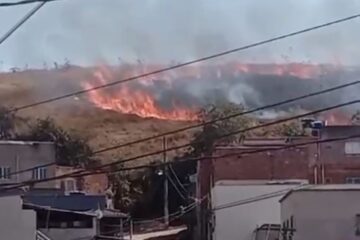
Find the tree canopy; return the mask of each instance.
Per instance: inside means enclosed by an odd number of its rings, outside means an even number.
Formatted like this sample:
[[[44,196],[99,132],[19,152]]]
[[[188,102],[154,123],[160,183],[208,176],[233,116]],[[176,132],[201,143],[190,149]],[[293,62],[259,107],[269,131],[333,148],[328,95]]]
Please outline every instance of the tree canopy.
[[[16,140],[31,141],[49,141],[54,142],[56,151],[56,156],[57,164],[61,165],[70,166],[78,166],[85,167],[89,165],[92,161],[92,151],[86,140],[74,134],[71,134],[59,126],[56,125],[54,121],[50,118],[44,119],[39,119],[35,121],[35,123],[29,125],[29,131],[16,135]]]

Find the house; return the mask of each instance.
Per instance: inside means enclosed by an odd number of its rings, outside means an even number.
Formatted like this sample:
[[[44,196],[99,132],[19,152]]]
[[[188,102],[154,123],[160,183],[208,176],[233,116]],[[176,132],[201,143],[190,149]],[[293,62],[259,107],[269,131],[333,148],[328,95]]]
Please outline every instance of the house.
[[[104,173],[101,173],[92,175],[85,176],[78,178],[71,177],[71,176],[57,180],[56,181],[56,188],[60,188],[67,192],[73,192],[80,191],[84,192],[88,194],[104,194],[109,187],[108,176]],[[76,168],[65,166],[56,166],[56,176],[61,176],[66,174],[70,174],[76,171],[83,170],[80,168]]]
[[[351,139],[322,143],[317,145],[317,158],[315,162],[311,162],[310,166],[313,178],[312,182],[316,184],[319,183],[323,184],[328,183],[336,184],[351,183],[360,183],[360,138],[353,138]],[[360,126],[354,125],[347,125],[345,126],[325,126],[319,130],[318,137],[321,140],[327,139],[342,138],[356,135],[360,135]]]
[[[200,204],[198,212],[198,218],[201,223],[201,231],[198,235],[210,235],[209,231],[213,231],[209,225],[209,218],[200,214],[208,212],[212,207],[212,190],[219,181],[273,181],[297,179],[308,181],[309,177],[309,161],[314,161],[316,150],[315,146],[301,146],[289,148],[283,148],[290,145],[307,142],[314,141],[314,137],[282,138],[252,138],[244,139],[240,144],[223,146],[219,145],[215,147],[211,156],[207,159],[198,163],[197,198],[201,199],[209,193],[211,194]],[[245,153],[255,151],[260,152],[249,154]],[[234,195],[233,201],[237,200]]]
[[[21,240],[25,239],[34,240],[36,239],[36,212],[30,209],[25,211],[22,207],[22,201],[21,196],[17,195],[6,195],[0,197],[0,207],[1,211],[0,218],[0,227],[1,239],[12,240]]]
[[[49,142],[40,142],[18,141],[0,141],[0,184],[3,185],[23,182],[33,180],[38,180],[55,176],[55,166],[53,165],[56,161],[55,157],[55,147],[53,143]],[[55,183],[54,181],[49,181],[36,184],[36,187],[42,187],[47,188],[54,187]],[[37,166],[40,167],[33,168]]]
[[[342,138],[359,134],[360,136],[360,126],[349,125],[343,126],[325,126],[317,127],[314,131],[314,136],[308,137],[274,138],[247,138],[237,144],[223,146],[217,145],[207,161],[199,161],[198,174],[201,196],[203,196],[209,192],[213,183],[219,180],[276,179],[307,179],[312,183],[317,184],[334,183],[332,184],[355,183],[360,183],[360,138],[354,138],[346,140],[317,143],[314,142],[330,139]],[[289,148],[285,148],[292,144],[302,144],[300,143],[313,142],[315,143]],[[260,150],[257,153],[252,152]],[[252,154],[245,154],[249,152]]]
[[[53,240],[74,239],[102,239],[102,236],[114,236],[120,233],[124,234],[124,225],[129,216],[114,209],[108,209],[105,195],[86,195],[77,193],[70,194],[66,194],[57,189],[51,190],[39,189],[35,191],[6,193],[12,195],[0,197],[0,205],[1,209],[5,210],[10,214],[0,214],[0,220],[1,224],[0,229],[1,233],[5,232],[6,239],[12,240],[33,239],[49,239]]]
[[[283,240],[310,240],[321,239],[334,240],[343,239],[352,240],[359,239],[360,235],[360,184],[343,184],[335,185],[329,184],[327,185],[314,185],[301,189],[289,191],[285,196],[280,199],[282,228],[281,232]]]
[[[278,235],[278,231],[274,231],[281,224],[279,199],[291,189],[308,182],[303,180],[287,180],[277,181],[255,180],[224,180],[216,182],[212,190],[212,221],[212,239],[217,240],[227,239],[228,240],[251,240],[256,239],[260,240],[271,239],[268,237]],[[258,200],[253,200],[260,196],[264,196]],[[271,196],[274,192],[279,194]],[[266,238],[261,238],[265,234]]]
[[[356,138],[338,141],[318,142],[323,140],[341,138],[360,134],[360,126],[327,126],[317,121],[312,130],[313,136],[306,137],[276,138],[245,138],[239,143],[225,146],[221,145],[217,145],[211,154],[204,160],[198,161],[197,172],[196,195],[198,199],[202,199],[206,196],[205,200],[200,203],[197,212],[197,217],[200,229],[197,235],[206,236],[210,237],[214,227],[211,221],[210,216],[206,215],[213,207],[213,190],[220,181],[247,181],[251,180],[255,181],[262,180],[272,181],[287,180],[295,179],[304,180],[314,184],[331,184],[360,183],[360,138]],[[272,224],[270,221],[263,224]],[[290,147],[297,144],[300,146]],[[304,144],[309,142],[313,144]]]

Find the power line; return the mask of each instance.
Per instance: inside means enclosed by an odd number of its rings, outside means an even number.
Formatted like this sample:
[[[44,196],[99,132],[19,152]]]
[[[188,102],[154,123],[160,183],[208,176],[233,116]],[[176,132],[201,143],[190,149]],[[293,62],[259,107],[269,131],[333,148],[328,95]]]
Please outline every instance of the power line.
[[[267,123],[248,128],[235,131],[229,133],[218,137],[217,139],[219,139],[233,135],[261,128],[270,126],[300,118],[311,115],[334,109],[346,106],[360,102],[360,100],[356,100],[348,102],[329,107],[321,109],[307,113],[294,116],[293,117],[285,118]],[[178,146],[169,148],[137,156],[123,160],[116,161],[111,163],[101,165],[91,170],[94,171],[98,170],[98,173],[101,173],[101,169],[108,167],[115,166],[123,163],[137,160],[137,159],[151,156],[160,154],[166,151],[170,151],[190,146],[190,144],[186,144]],[[55,180],[70,177],[79,177],[83,176],[92,175],[92,173],[86,173],[86,170],[80,170],[75,172],[45,179],[37,180],[33,180],[27,181],[25,185],[29,185],[38,183],[43,182]]]
[[[143,138],[137,140],[114,146],[101,149],[94,152],[96,154],[109,151],[115,149],[121,148],[135,144],[174,134],[192,129],[201,127],[209,124],[213,124],[217,122],[222,121],[241,116],[272,108],[291,103],[308,98],[320,95],[338,90],[344,88],[356,85],[360,83],[360,81],[355,81],[344,84],[338,85],[333,87],[318,91],[310,93],[300,96],[282,101],[275,103],[263,106],[246,111],[234,113],[229,115],[200,123],[181,128],[171,131]]]
[[[305,117],[307,116],[316,114],[335,109],[355,104],[360,103],[360,100],[355,100],[347,102],[320,109],[306,113],[297,115],[290,117],[266,123],[243,129],[242,129],[225,134],[217,137],[216,140],[217,140],[238,134],[243,133],[261,128],[267,127],[278,124]],[[140,155],[126,159],[113,162],[106,164],[104,164],[97,167],[101,168],[114,166],[120,164],[129,162],[134,161],[138,159],[152,156],[160,154],[164,152],[165,151],[172,151],[185,148],[186,147],[191,147],[191,143],[181,145],[177,146],[168,148],[164,150],[160,150]]]
[[[259,201],[267,199],[281,196],[285,194],[290,191],[294,191],[295,190],[309,188],[313,186],[311,185],[300,184],[302,185],[294,187],[293,188],[289,188],[273,192],[265,194],[260,195],[253,197],[237,201],[221,205],[216,207],[211,210],[213,211],[217,211],[234,207],[242,205],[248,204]]]
[[[59,0],[22,0],[24,1],[12,2],[4,2],[0,3],[0,7],[9,7],[14,6],[25,5],[35,3],[41,2],[39,3],[45,3],[50,2],[57,1]]]
[[[39,4],[32,9],[21,19],[7,32],[0,38],[0,45],[4,43],[14,32],[18,29],[28,20],[38,11],[46,4],[46,1],[43,1],[43,2]]]
[[[353,135],[344,137],[333,138],[318,140],[304,142],[300,143],[292,144],[276,148],[273,147],[269,148],[264,148],[247,151],[242,151],[240,154],[239,152],[235,153],[230,153],[217,156],[208,156],[202,157],[188,158],[183,160],[179,160],[175,163],[179,163],[193,161],[211,160],[224,158],[234,156],[239,156],[256,154],[265,152],[274,151],[278,151],[292,148],[305,146],[314,144],[334,142],[347,140],[351,139],[360,138],[360,134]],[[154,165],[140,165],[132,167],[124,168],[116,170],[106,170],[100,171],[94,174],[101,174],[111,172],[111,173],[118,172],[126,171],[137,170],[148,168],[159,168],[164,166],[174,164],[170,162],[165,164],[161,163]],[[76,176],[85,176],[92,175],[92,173],[85,173]]]
[[[169,168],[170,170],[178,184],[185,193],[187,192],[187,191],[181,182],[179,178],[173,168],[171,164],[170,163]]]
[[[88,172],[82,171],[75,172],[71,174],[66,174],[58,176],[45,179],[37,180],[26,181],[21,183],[19,183],[15,186],[2,188],[2,190],[10,190],[14,189],[28,185],[31,185],[43,182],[51,181],[65,178],[70,177],[81,177],[106,173],[112,173],[149,168],[163,167],[172,163],[159,163],[161,164],[149,165],[141,165],[133,167],[124,168],[117,170],[108,170]],[[290,144],[286,146],[279,148],[272,148],[258,149],[250,151],[245,151],[241,153],[231,153],[219,156],[203,157],[193,158],[189,158],[185,160],[180,160],[176,162],[198,161],[205,160],[223,158],[236,155],[254,154],[263,152],[272,151],[277,151],[290,148],[309,145],[311,144],[324,143],[338,141],[343,141],[349,139],[360,138],[359,134],[356,135],[354,135],[343,137],[333,138],[313,141],[300,143],[296,144]]]
[[[22,170],[17,171],[9,173],[8,176],[11,176],[19,174],[26,172],[27,172],[41,168],[44,168],[49,166],[56,165],[56,163],[55,162],[51,162],[51,163],[44,164],[42,165],[38,165],[34,167],[29,168]]]
[[[175,130],[166,132],[161,134],[155,135],[149,137],[143,138],[130,142],[101,149],[92,152],[92,156],[105,152],[106,152],[121,148],[135,144],[166,136],[174,134],[179,132],[186,131],[191,129],[200,127],[208,124],[212,124],[221,121],[253,113],[270,108],[272,108],[287,104],[308,98],[328,93],[344,88],[356,85],[360,83],[360,81],[355,81],[344,84],[338,85],[333,87],[318,91],[310,93],[300,96],[282,101],[268,105],[242,112],[239,112],[222,117],[212,120],[188,126],[183,128],[179,128]],[[10,176],[13,175],[29,171],[31,171],[40,167],[44,167],[57,164],[54,162],[47,165],[42,165],[23,170],[11,173],[10,172]]]
[[[298,35],[326,27],[348,21],[358,18],[360,14],[356,14],[351,16],[339,19],[322,24],[307,28],[297,31],[275,37],[265,40],[257,42],[237,48],[232,49],[197,59],[160,69],[150,72],[134,76],[102,85],[78,91],[55,97],[29,104],[13,108],[8,112],[14,112],[22,110],[44,104],[79,95],[89,92],[109,87],[131,81],[141,78],[150,76],[172,70],[180,68],[197,63],[205,61],[245,50],[277,41]]]
[[[178,194],[183,200],[186,200],[186,198],[177,186],[176,184],[168,173],[164,174],[167,176],[164,176],[168,178],[170,182],[173,186],[175,190]]]

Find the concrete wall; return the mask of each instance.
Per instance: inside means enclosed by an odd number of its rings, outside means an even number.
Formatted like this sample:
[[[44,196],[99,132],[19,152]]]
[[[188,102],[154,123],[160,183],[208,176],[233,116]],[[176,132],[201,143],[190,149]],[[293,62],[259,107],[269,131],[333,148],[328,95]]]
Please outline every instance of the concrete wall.
[[[213,236],[215,240],[254,240],[255,229],[266,223],[280,224],[280,203],[278,202],[281,196],[271,198],[243,205],[215,211],[215,223]],[[260,183],[256,184],[244,183],[242,186],[241,181],[235,181],[232,183],[228,181],[223,181],[216,184],[212,191],[212,204],[213,208],[223,204],[255,197],[266,194],[294,187],[296,185],[265,185]]]
[[[303,191],[295,192],[288,196],[281,204],[281,219],[283,222],[289,219],[293,216],[294,220],[294,226],[296,230],[293,240],[316,240],[320,239],[333,240],[337,240],[341,239],[352,240],[359,239],[360,236],[355,236],[356,215],[360,213],[360,188],[359,190],[349,191]]]
[[[0,232],[1,236],[0,239],[13,240],[36,240],[36,213],[32,210],[22,210],[22,202],[20,196],[8,196],[6,197],[0,197],[0,210],[1,208],[0,217]]]
[[[35,143],[16,141],[0,141],[0,167],[11,167],[10,172],[15,172],[35,167],[35,166],[42,165],[49,163],[55,162],[55,146],[51,143]],[[32,180],[32,171],[28,171],[26,172],[11,176],[11,179],[7,180],[0,180],[0,183],[10,183],[21,182],[25,181]],[[54,187],[56,182],[52,181],[53,182],[47,182],[41,183],[36,185],[36,187]],[[48,166],[47,169],[47,177],[55,176],[55,166]]]

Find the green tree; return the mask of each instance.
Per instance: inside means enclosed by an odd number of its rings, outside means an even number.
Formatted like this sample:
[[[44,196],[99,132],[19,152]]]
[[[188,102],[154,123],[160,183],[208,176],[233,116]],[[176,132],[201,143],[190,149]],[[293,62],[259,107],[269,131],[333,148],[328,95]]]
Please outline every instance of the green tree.
[[[229,135],[233,132],[242,129],[247,128],[255,124],[256,122],[253,118],[246,116],[239,116],[209,124],[205,124],[199,132],[195,133],[194,138],[191,143],[191,149],[190,154],[197,156],[203,154],[210,153],[215,143],[228,143],[236,141],[245,135],[241,133],[239,134]],[[243,112],[245,109],[243,105],[234,104],[227,102],[209,106],[202,109],[199,113],[199,117],[203,123],[211,121],[231,115],[236,113]]]
[[[8,108],[4,107],[0,107],[0,139],[11,139],[14,135],[15,121],[15,117],[14,113],[10,112]]]
[[[146,187],[145,185],[149,183],[147,174],[142,174],[139,176],[134,175],[127,172],[121,171],[115,172],[122,169],[123,165],[117,165],[112,167],[112,173],[108,173],[108,178],[112,189],[114,200],[114,204],[116,208],[125,211],[130,212],[138,201],[141,200],[143,192]]]
[[[30,124],[30,128],[28,132],[22,134],[18,134],[16,137],[17,140],[33,141],[49,141],[54,142],[56,151],[56,160],[59,165],[71,166],[75,166],[86,167],[94,161],[91,157],[92,157],[92,151],[86,140],[74,134],[71,134],[59,126],[57,126],[53,120],[49,118],[45,119],[38,119],[34,124]]]

